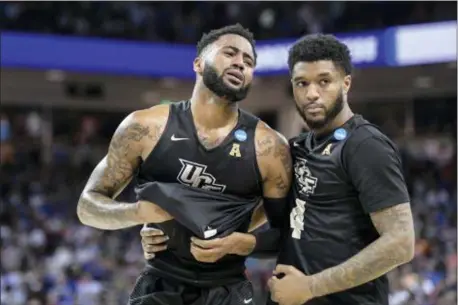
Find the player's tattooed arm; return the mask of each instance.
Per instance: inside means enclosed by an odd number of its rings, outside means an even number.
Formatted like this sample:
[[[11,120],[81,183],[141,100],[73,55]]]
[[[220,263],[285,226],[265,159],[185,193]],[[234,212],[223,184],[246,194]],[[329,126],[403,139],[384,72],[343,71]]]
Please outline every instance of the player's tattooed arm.
[[[403,203],[370,214],[374,226],[380,234],[379,238],[353,257],[341,264],[323,271],[312,276],[311,287],[313,297],[317,297],[349,289],[360,285],[375,279],[388,272],[398,266],[410,261],[413,257],[415,236],[411,209],[409,203]]]
[[[257,128],[255,138],[255,146],[258,165],[263,179],[263,194],[264,198],[262,210],[257,210],[257,216],[253,217],[250,228],[258,227],[263,224],[268,220],[271,227],[268,231],[264,231],[259,234],[238,234],[238,238],[236,243],[234,243],[235,254],[246,256],[252,254],[254,250],[257,253],[271,253],[273,249],[277,249],[283,231],[283,227],[287,218],[287,204],[286,199],[290,189],[292,181],[292,160],[288,143],[284,137],[269,127],[265,123],[260,122]]]
[[[288,143],[284,136],[269,127],[265,123],[259,122],[256,132],[256,141],[255,146],[258,165],[263,179],[263,187],[264,197],[271,198],[285,198],[287,195],[291,186],[292,178],[292,160]]]
[[[157,142],[163,132],[166,121],[163,117],[164,108],[155,108],[135,112],[126,117],[116,130],[111,140],[107,154],[100,162],[93,171],[80,197],[77,208],[77,213],[80,221],[86,225],[101,229],[114,230],[133,226],[147,222],[142,218],[144,208],[139,204],[117,202],[114,199],[130,181],[142,160]],[[155,205],[145,205],[155,215],[159,215],[163,212]]]

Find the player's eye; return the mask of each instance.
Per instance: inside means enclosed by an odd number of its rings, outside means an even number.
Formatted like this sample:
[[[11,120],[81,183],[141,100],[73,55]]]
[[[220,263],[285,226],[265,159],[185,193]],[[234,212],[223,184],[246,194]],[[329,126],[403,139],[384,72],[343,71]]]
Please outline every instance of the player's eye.
[[[253,62],[250,60],[245,60],[245,64],[249,66],[249,67],[253,67]]]
[[[320,85],[321,86],[325,86],[329,84],[330,82],[331,81],[327,79],[323,79],[319,81]]]
[[[305,87],[309,84],[307,82],[303,81],[300,81],[296,82],[295,86],[298,87]]]

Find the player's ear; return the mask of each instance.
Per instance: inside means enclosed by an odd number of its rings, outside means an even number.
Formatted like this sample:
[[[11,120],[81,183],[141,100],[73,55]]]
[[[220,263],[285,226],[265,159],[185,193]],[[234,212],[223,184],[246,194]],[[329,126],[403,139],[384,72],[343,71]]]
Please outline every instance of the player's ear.
[[[203,65],[204,63],[201,57],[196,57],[194,60],[193,65],[193,69],[197,74],[202,75],[203,71]]]
[[[352,80],[351,75],[347,75],[344,77],[343,84],[343,89],[345,94],[347,94],[349,91],[351,86],[351,82]]]

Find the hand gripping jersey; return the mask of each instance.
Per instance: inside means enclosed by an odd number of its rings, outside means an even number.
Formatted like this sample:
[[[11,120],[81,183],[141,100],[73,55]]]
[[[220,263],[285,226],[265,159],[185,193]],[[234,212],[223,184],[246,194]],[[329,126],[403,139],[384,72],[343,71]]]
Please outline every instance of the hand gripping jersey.
[[[156,254],[155,258],[149,261],[149,265],[166,277],[172,277],[181,281],[203,286],[213,286],[237,280],[244,276],[244,258],[233,255],[228,255],[218,262],[211,264],[197,262],[190,253],[190,236],[207,238],[226,235],[235,230],[246,231],[249,225],[252,212],[262,193],[262,181],[257,163],[254,137],[258,119],[240,109],[237,124],[218,147],[206,149],[199,141],[191,112],[190,102],[184,101],[170,105],[169,117],[164,131],[155,148],[141,165],[136,177],[136,189],[138,197],[154,202],[176,218],[159,225],[171,239],[168,243],[168,250]]]

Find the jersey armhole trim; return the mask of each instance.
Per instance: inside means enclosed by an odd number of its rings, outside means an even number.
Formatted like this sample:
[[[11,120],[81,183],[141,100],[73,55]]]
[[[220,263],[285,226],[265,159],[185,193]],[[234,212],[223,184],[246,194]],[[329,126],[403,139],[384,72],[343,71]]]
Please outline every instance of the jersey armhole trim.
[[[169,112],[168,114],[166,123],[162,133],[159,138],[156,144],[152,150],[145,159],[142,163],[144,164],[145,163],[149,161],[149,159],[153,158],[154,153],[159,145],[162,144],[164,136],[164,134],[166,134],[170,124],[171,124],[172,108],[173,105],[171,103],[169,106]]]

